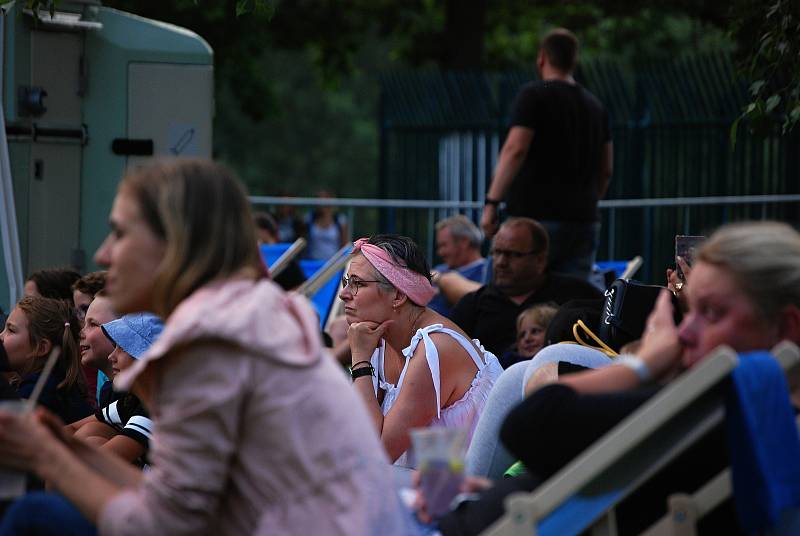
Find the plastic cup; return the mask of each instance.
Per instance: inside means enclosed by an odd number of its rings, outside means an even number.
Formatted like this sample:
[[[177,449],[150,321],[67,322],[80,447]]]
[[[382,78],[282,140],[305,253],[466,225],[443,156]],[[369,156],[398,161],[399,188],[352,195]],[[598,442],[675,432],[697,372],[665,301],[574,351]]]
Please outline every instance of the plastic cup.
[[[8,499],[18,497],[25,494],[26,490],[26,472],[5,468],[0,468],[0,499]],[[28,409],[27,401],[23,400],[5,400],[0,402],[0,411],[17,414],[21,414]]]
[[[459,493],[464,477],[464,462],[467,430],[462,428],[431,427],[411,430],[411,438],[415,458],[420,475],[420,485],[425,501],[428,513],[435,518],[440,516],[449,511],[452,501]]]

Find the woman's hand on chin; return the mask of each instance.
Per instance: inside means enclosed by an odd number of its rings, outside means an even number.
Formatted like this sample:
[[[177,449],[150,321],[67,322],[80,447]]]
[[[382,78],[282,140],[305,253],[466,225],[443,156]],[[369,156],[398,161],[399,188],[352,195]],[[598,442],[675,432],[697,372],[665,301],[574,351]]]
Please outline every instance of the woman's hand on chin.
[[[394,321],[390,320],[379,323],[372,321],[363,321],[351,323],[348,328],[347,336],[351,351],[353,364],[362,361],[369,361],[380,340],[388,327]]]

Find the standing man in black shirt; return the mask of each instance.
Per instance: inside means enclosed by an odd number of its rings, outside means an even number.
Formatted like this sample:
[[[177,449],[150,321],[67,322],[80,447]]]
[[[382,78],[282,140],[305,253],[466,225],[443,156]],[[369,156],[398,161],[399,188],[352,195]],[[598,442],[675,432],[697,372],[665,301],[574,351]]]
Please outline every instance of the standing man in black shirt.
[[[607,112],[597,98],[574,81],[573,74],[577,64],[578,42],[574,34],[565,29],[557,29],[548,33],[542,42],[537,61],[541,81],[529,83],[522,87],[512,107],[511,126],[501,152],[486,199],[481,225],[487,237],[492,237],[498,229],[497,205],[505,197],[509,215],[530,217],[540,222],[550,234],[549,263],[551,270],[587,279],[594,263],[600,228],[597,204],[607,191],[613,167],[613,150]]]

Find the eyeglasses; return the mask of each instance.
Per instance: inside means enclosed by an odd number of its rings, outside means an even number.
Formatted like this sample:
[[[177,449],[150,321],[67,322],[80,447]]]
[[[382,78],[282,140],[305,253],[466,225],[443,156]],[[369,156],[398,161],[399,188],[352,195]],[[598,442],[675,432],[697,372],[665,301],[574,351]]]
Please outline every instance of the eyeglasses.
[[[366,280],[354,279],[351,277],[343,276],[341,282],[343,289],[348,288],[353,296],[357,295],[357,293],[360,287],[367,283],[380,283],[383,281],[373,280]]]
[[[505,256],[511,259],[519,259],[525,256],[537,254],[539,252],[535,250],[526,252],[522,252],[510,250],[495,248],[490,249],[490,255],[494,257]]]

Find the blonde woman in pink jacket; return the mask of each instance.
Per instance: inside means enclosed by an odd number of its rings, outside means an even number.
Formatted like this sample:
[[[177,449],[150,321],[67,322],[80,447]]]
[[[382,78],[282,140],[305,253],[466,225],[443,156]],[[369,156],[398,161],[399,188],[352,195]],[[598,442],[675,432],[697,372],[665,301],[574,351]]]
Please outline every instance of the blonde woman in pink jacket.
[[[130,172],[121,183],[111,211],[111,232],[96,254],[97,263],[108,267],[106,291],[117,313],[152,311],[167,320],[163,334],[144,356],[115,380],[115,387],[135,388],[155,421],[150,453],[151,470],[144,473],[104,452],[60,435],[58,421],[45,411],[26,418],[0,412],[0,464],[35,472],[61,494],[61,508],[68,500],[75,516],[82,514],[88,533],[122,535],[197,534],[407,534],[406,518],[393,487],[390,465],[362,402],[321,345],[317,319],[305,299],[286,294],[264,277],[247,200],[239,183],[225,168],[205,160],[164,160]],[[10,510],[3,523],[24,523],[25,498]]]

